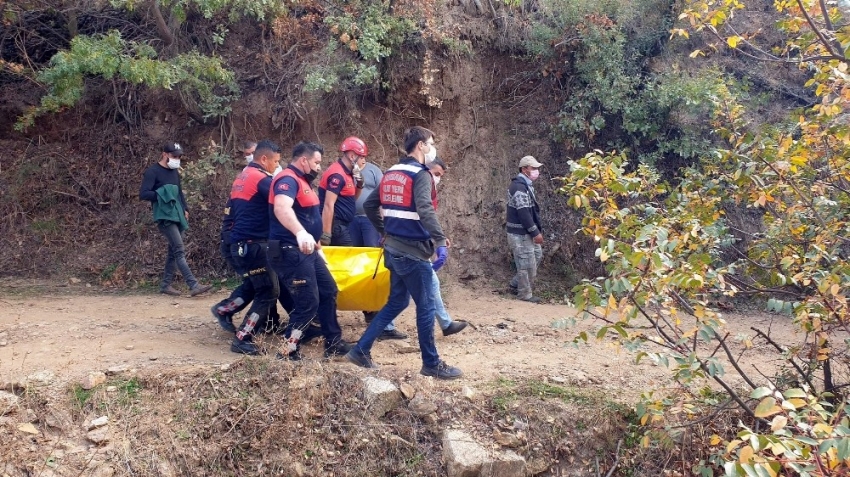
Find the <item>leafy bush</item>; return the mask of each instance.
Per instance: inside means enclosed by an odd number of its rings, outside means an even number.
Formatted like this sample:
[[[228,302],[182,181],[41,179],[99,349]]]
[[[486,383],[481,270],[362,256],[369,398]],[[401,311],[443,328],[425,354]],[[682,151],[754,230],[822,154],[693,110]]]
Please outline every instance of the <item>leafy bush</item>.
[[[718,434],[702,446],[718,449],[711,461],[728,476],[843,475],[850,473],[850,420],[847,403],[849,345],[846,325],[850,319],[850,269],[846,261],[850,231],[850,129],[845,116],[850,101],[849,60],[845,53],[850,37],[842,39],[840,51],[829,38],[842,38],[828,29],[832,21],[784,2],[776,5],[787,17],[783,25],[793,25],[787,47],[813,75],[809,83],[821,101],[787,123],[757,129],[747,122],[747,112],[731,84],[720,79],[707,96],[714,112],[711,127],[726,144],[701,157],[676,186],[664,182],[649,164],[628,170],[626,155],[596,151],[570,163],[571,173],[562,189],[573,206],[584,210],[583,231],[599,243],[597,254],[608,275],[576,286],[574,300],[584,316],[603,321],[596,338],[611,336],[643,358],[668,368],[686,392],[673,398],[648,392],[637,411],[642,425],[672,434],[701,410],[708,420],[732,403],[742,414],[737,437],[726,442]],[[763,296],[769,312],[788,314],[801,332],[797,343],[776,343],[767,332],[752,327],[757,336],[738,338],[747,354],[756,338],[781,353],[786,365],[781,375],[760,380],[740,365],[741,355],[733,353],[726,323],[715,304],[717,296]],[[730,47],[755,48],[746,36],[731,29],[726,37],[719,27],[741,3],[693,1],[683,14],[697,29],[704,27]],[[763,218],[764,232],[749,237],[750,245],[735,262],[721,260],[724,249],[736,245],[724,212],[729,203],[756,209]],[[720,387],[724,400],[698,392],[708,379]],[[704,462],[693,466],[693,472],[713,476],[713,468]],[[730,384],[733,373],[746,385],[744,390]],[[635,327],[637,319],[648,321],[649,327]],[[585,333],[576,340],[591,339]]]
[[[232,73],[223,66],[220,59],[202,55],[197,52],[184,53],[168,60],[157,60],[155,50],[146,44],[123,40],[119,32],[112,31],[105,35],[92,36],[78,35],[73,39],[69,50],[59,52],[51,58],[50,66],[38,73],[37,79],[48,88],[47,94],[42,97],[40,105],[29,110],[17,121],[16,129],[22,130],[32,126],[36,117],[46,113],[57,112],[74,105],[81,99],[85,89],[85,77],[91,75],[169,90],[176,87],[188,98],[193,99],[205,118],[227,114],[229,102],[235,99],[239,90]]]
[[[382,86],[379,67],[382,61],[398,52],[398,48],[415,30],[415,24],[411,19],[393,14],[388,0],[375,2],[347,2],[347,9],[340,14],[328,15],[324,20],[333,36],[329,41],[323,53],[324,57],[331,61],[306,75],[305,90],[309,92],[319,91],[329,93],[339,89],[347,89],[353,86],[371,88]],[[345,53],[342,44],[350,52]]]
[[[243,17],[252,17],[261,21],[268,17],[284,13],[286,8],[285,3],[275,0],[173,0],[162,3],[182,22],[186,17],[186,12],[191,9],[196,9],[208,20],[218,13],[227,12],[230,21],[234,22]],[[131,0],[110,0],[110,4],[116,8],[122,8],[132,11],[142,5],[146,5],[147,1]]]

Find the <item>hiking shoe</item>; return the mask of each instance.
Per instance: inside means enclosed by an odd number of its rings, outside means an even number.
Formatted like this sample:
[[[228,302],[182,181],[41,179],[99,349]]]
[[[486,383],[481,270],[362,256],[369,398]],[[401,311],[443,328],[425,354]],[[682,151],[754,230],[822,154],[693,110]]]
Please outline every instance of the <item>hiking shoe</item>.
[[[464,329],[468,326],[468,322],[462,321],[453,321],[447,328],[442,330],[443,336],[449,336],[458,333]]]
[[[377,340],[380,341],[393,339],[394,340],[400,340],[407,339],[408,335],[401,332],[396,329],[391,330],[383,330],[379,336],[378,334]]]
[[[345,356],[346,359],[356,365],[365,368],[374,369],[378,369],[380,366],[373,361],[369,353],[364,353],[354,346],[352,348]]]
[[[302,344],[306,344],[314,340],[323,336],[321,326],[312,324],[303,332],[300,342]]]
[[[369,324],[374,318],[377,314],[379,312],[370,312],[364,311],[363,314],[365,323]]]
[[[436,366],[430,367],[423,365],[419,374],[445,380],[455,379],[461,377],[463,374],[459,368],[453,367],[441,360]]]
[[[513,285],[514,284],[509,284],[509,292],[514,295],[518,295],[518,287]]]
[[[320,325],[316,324],[310,324],[304,331],[299,341],[299,345],[305,345],[314,340],[323,336],[323,334]],[[286,325],[281,324],[276,333],[277,335],[287,339],[289,338],[289,333],[287,332]]]
[[[253,342],[236,339],[234,339],[231,344],[231,351],[235,353],[243,354],[253,356],[259,355],[262,353],[260,351]]]
[[[212,285],[204,285],[198,284],[190,290],[190,296],[194,297],[204,293],[212,289]]]
[[[285,329],[285,325],[280,322],[279,319],[273,319],[271,317],[258,327],[259,331],[263,332],[265,334],[278,334]]]
[[[301,353],[300,347],[293,351],[288,354],[284,354],[279,351],[276,355],[276,359],[280,360],[297,361],[301,361],[303,357]]]
[[[160,289],[160,293],[169,295],[174,296],[180,296],[181,292],[177,290],[170,285],[167,286]]]
[[[343,340],[341,340],[336,343],[330,346],[325,348],[324,355],[324,359],[331,359],[335,357],[339,357],[344,356],[353,349],[354,345]]]
[[[536,304],[542,303],[540,298],[535,296],[530,296],[532,297],[524,298],[518,298],[522,301],[524,301]]]
[[[219,313],[217,305],[214,305],[211,309],[212,314],[217,320],[222,329],[231,333],[236,333],[236,329],[232,322],[232,316]]]

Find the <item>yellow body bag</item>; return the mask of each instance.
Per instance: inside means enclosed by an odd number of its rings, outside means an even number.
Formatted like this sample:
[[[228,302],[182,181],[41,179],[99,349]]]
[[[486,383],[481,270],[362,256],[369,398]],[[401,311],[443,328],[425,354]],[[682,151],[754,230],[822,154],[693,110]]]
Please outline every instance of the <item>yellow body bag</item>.
[[[321,248],[328,267],[338,287],[337,309],[352,311],[378,311],[385,305],[388,299],[390,286],[390,272],[384,265],[383,248],[324,246]]]

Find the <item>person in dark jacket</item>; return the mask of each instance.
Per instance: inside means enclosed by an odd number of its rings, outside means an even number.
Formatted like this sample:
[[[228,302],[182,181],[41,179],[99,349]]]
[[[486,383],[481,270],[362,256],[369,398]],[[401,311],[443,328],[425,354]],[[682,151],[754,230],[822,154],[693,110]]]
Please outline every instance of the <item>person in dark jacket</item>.
[[[184,221],[188,222],[189,212],[181,185],[178,171],[183,150],[179,143],[169,142],[163,146],[160,160],[146,169],[141,184],[139,198],[150,202],[156,216],[163,209],[160,205],[161,199],[168,196],[167,192],[174,191],[177,199],[174,203],[178,210],[177,215],[172,218],[157,220],[158,229],[166,238],[168,247],[166,264],[160,288],[161,293],[176,296],[182,295],[172,285],[177,270],[179,270],[184,280],[190,288],[190,293],[193,297],[211,290],[212,286],[200,284],[191,272],[185,257],[184,239],[187,226],[181,225]]]
[[[371,357],[371,347],[387,325],[407,307],[411,297],[415,303],[418,338],[423,365],[419,373],[441,379],[453,379],[462,376],[461,370],[442,361],[437,352],[433,330],[436,308],[434,297],[431,292],[434,273],[442,267],[448,258],[447,240],[438,220],[433,202],[434,183],[427,166],[435,161],[437,154],[433,133],[426,128],[415,126],[405,132],[404,145],[407,155],[385,173],[379,186],[364,203],[364,210],[376,229],[384,235],[384,261],[390,272],[390,291],[387,303],[372,320],[355,346],[346,354],[346,358],[356,365],[367,368],[377,368]],[[436,254],[437,259],[431,264],[431,257]]]
[[[510,282],[511,291],[521,300],[539,304],[540,299],[532,294],[532,290],[542,255],[543,232],[539,215],[539,206],[532,183],[539,177],[539,169],[542,165],[532,156],[524,156],[519,163],[519,174],[511,181],[508,192],[506,227],[508,242],[511,248],[517,272]]]
[[[260,351],[253,342],[253,337],[261,324],[267,321],[270,309],[274,307],[279,294],[278,276],[267,263],[267,253],[269,230],[268,198],[274,170],[279,166],[281,148],[276,144],[267,140],[258,142],[252,162],[234,180],[231,190],[230,200],[232,209],[233,223],[230,233],[230,244],[231,257],[237,271],[250,283],[254,293],[254,299],[239,328],[231,345],[231,351],[249,355],[258,355]]]
[[[279,275],[281,284],[292,297],[293,307],[289,314],[289,322],[284,333],[287,340],[281,352],[276,356],[280,359],[301,360],[301,346],[309,336],[312,322],[317,318],[325,341],[324,357],[328,359],[346,354],[352,346],[344,340],[336,315],[336,301],[338,289],[324,259],[318,252],[321,248],[322,220],[319,198],[310,185],[320,171],[323,149],[320,145],[309,142],[300,142],[293,148],[292,159],[287,167],[273,179],[268,199],[270,220],[268,258],[272,269]]]

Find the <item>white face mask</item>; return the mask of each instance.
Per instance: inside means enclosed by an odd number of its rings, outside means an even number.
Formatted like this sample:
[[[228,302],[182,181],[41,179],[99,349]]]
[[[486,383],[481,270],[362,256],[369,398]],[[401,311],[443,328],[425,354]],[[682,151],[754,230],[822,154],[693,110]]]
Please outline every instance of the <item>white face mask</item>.
[[[176,169],[180,168],[181,163],[180,159],[169,158],[168,162],[167,163],[168,168],[172,169]]]
[[[539,170],[535,169],[532,169],[529,174],[529,178],[533,181],[537,179],[539,176]]]
[[[437,153],[436,146],[432,144],[428,153],[426,153],[424,158],[424,162],[426,166],[432,163],[436,159],[437,155]]]
[[[281,173],[283,169],[281,165],[278,165],[274,171],[273,172],[273,176],[275,176],[280,173]]]
[[[435,187],[440,183],[441,177],[442,176],[434,176],[434,183]]]
[[[245,158],[246,164],[250,164],[253,160],[253,154],[248,154],[250,155],[246,155]]]

